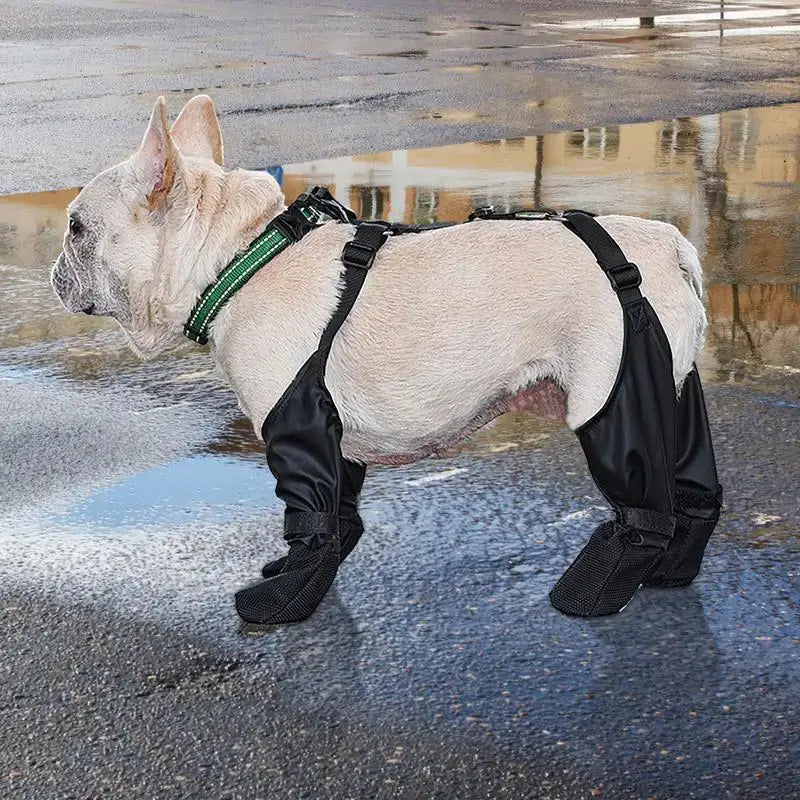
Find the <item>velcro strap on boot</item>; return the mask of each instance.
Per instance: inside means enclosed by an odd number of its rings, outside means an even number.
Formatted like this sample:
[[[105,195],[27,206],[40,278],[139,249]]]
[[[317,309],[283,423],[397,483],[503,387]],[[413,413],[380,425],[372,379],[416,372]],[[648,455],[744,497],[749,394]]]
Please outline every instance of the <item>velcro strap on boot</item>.
[[[284,539],[291,544],[301,543],[310,548],[315,549],[329,543],[338,536],[338,515],[321,512],[304,512],[294,511],[286,514],[284,520]]]
[[[656,547],[664,550],[668,548],[674,534],[676,521],[674,516],[665,514],[648,509],[619,506],[617,511],[620,524],[632,529],[631,534],[628,538],[629,543],[638,546]]]
[[[722,503],[722,486],[718,485],[715,492],[677,488],[675,502],[676,513],[684,514],[691,517],[708,520],[717,519]]]

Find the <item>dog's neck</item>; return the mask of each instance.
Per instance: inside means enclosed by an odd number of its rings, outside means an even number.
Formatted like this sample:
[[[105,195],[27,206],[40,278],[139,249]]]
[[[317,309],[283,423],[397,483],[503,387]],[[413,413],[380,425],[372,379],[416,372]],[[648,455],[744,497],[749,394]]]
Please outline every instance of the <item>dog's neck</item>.
[[[179,237],[174,246],[175,253],[166,253],[165,257],[186,265],[185,281],[181,286],[164,287],[163,297],[167,297],[172,324],[178,329],[187,318],[197,298],[235,256],[246,248],[262,232],[269,221],[285,210],[284,196],[272,177],[267,174],[243,170],[224,172],[188,162],[187,182],[190,201],[188,223],[189,234]]]

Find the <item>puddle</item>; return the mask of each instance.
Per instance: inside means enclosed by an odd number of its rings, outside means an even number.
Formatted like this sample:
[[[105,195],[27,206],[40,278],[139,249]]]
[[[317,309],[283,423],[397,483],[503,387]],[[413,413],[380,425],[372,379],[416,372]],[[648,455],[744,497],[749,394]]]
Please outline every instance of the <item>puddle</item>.
[[[274,479],[261,462],[199,454],[140,472],[112,486],[95,491],[89,498],[53,519],[54,524],[95,531],[111,529],[177,526],[188,524],[212,524],[227,521],[239,514],[245,516],[279,510],[280,503],[274,495]]]
[[[361,216],[412,222],[463,220],[476,205],[494,205],[503,210],[521,206],[584,207],[593,211],[634,214],[674,222],[700,250],[706,273],[711,324],[704,359],[705,370],[741,379],[773,374],[766,367],[800,368],[800,185],[798,181],[800,106],[789,105],[733,111],[711,116],[577,130],[546,135],[341,158],[283,166],[283,188],[289,200],[312,183],[326,184]],[[223,387],[201,352],[189,346],[176,354],[142,365],[128,352],[113,322],[63,313],[52,296],[48,281],[49,265],[61,246],[65,208],[77,189],[0,197],[0,293],[6,313],[0,316],[0,362],[12,368],[35,366],[63,378],[101,383],[137,376],[145,389],[157,375],[158,389],[180,399],[191,396],[193,388]],[[480,112],[434,108],[425,117],[445,123],[481,118]]]
[[[734,111],[704,117],[582,129],[545,135],[337,158],[275,168],[289,201],[312,184],[326,185],[362,217],[419,223],[464,220],[475,206],[492,205],[503,211],[521,207],[581,207],[594,212],[632,214],[675,223],[698,247],[705,267],[710,325],[701,367],[706,379],[748,384],[767,402],[796,407],[796,394],[786,392],[800,374],[800,106],[787,105]],[[261,447],[221,379],[212,371],[206,352],[191,345],[146,364],[129,353],[113,322],[63,313],[52,294],[48,281],[50,264],[60,249],[67,204],[77,189],[44,193],[0,197],[0,371],[0,381],[59,379],[93,387],[134,388],[168,405],[188,401],[211,408],[228,422],[224,434],[207,445],[203,454],[145,472],[95,493],[58,520],[69,528],[155,523],[172,514],[190,523],[179,509],[190,508],[202,518],[235,515],[239,507],[266,509],[270,501],[269,473],[250,459],[262,458]],[[538,447],[559,428],[554,423],[514,414],[503,417],[462,448],[483,454]],[[443,122],[460,122],[459,111],[438,109],[428,115]]]

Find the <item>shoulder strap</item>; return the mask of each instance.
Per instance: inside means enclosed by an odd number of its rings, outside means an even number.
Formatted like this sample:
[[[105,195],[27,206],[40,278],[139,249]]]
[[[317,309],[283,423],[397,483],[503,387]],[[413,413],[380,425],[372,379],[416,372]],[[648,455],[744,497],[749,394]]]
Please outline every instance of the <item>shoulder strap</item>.
[[[323,350],[330,347],[334,337],[352,309],[365,280],[367,272],[373,265],[376,253],[385,242],[391,232],[391,224],[383,221],[359,222],[354,239],[345,245],[340,258],[345,265],[344,286],[337,308],[321,336],[319,349]]]
[[[591,251],[608,278],[622,305],[626,305],[636,301],[642,297],[639,287],[641,283],[641,275],[637,266],[628,260],[616,242],[590,213],[578,210],[571,210],[563,213],[560,218],[566,227],[578,236]]]

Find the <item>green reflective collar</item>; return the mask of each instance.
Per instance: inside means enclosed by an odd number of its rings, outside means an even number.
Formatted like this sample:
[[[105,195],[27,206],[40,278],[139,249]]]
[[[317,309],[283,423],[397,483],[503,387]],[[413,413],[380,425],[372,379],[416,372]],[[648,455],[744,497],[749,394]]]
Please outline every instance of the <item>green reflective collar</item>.
[[[351,212],[339,204],[324,190],[316,188],[311,193],[302,195],[285,211],[269,223],[264,231],[249,246],[246,250],[235,257],[221,272],[215,282],[207,287],[195,305],[183,329],[184,336],[197,343],[206,344],[208,340],[208,328],[226,302],[262,268],[290,245],[318,226],[331,220],[350,221]]]

